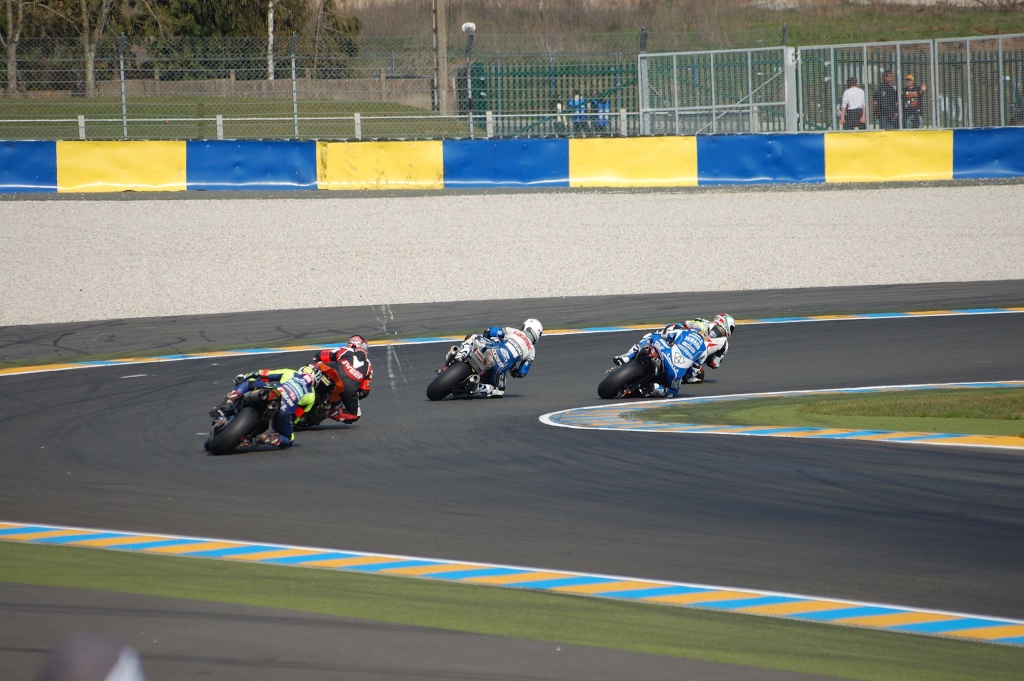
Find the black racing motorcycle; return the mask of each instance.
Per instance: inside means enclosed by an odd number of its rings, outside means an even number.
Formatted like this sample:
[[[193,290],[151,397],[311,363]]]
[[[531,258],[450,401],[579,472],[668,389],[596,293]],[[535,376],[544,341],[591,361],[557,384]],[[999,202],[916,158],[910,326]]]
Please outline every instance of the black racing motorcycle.
[[[248,446],[252,439],[267,430],[280,407],[279,393],[271,388],[264,388],[244,394],[240,408],[233,413],[215,419],[211,427],[210,436],[204,444],[204,448],[213,455],[222,455]]]
[[[438,374],[427,387],[426,394],[429,400],[434,401],[442,400],[450,394],[454,397],[464,397],[473,394],[483,375],[495,366],[495,360],[487,340],[475,335],[468,336],[460,346],[453,346],[449,351],[444,365],[434,373]]]

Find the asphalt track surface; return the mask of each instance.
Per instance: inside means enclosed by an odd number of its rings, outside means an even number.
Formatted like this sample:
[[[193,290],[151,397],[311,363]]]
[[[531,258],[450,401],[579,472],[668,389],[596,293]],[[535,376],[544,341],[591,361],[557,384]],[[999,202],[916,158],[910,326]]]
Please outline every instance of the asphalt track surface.
[[[263,365],[298,365],[307,354],[197,360],[1,377],[7,419],[0,490],[0,519],[258,541],[560,569],[778,591],[1015,618],[1024,618],[1024,458],[1003,451],[857,442],[829,442],[676,434],[611,433],[550,428],[537,420],[545,412],[600,403],[595,389],[612,356],[627,349],[638,334],[611,333],[543,338],[531,376],[511,383],[505,399],[429,403],[423,392],[443,357],[444,345],[374,348],[375,386],[358,424],[302,433],[294,449],[212,457],[202,451],[207,411],[230,387],[230,376]],[[150,680],[206,673],[217,679],[332,678],[430,678],[557,679],[644,678],[807,679],[802,675],[576,647],[556,655],[548,644],[212,604],[0,584],[0,666],[27,678],[60,633],[96,626],[137,638],[139,629],[158,630],[174,645],[142,656]],[[739,326],[724,366],[685,395],[1024,378],[1024,314]],[[1005,282],[596,299],[399,307],[392,327],[411,334],[539,317],[549,326],[590,325],[729,310],[739,318],[804,313],[1021,306],[1024,281]],[[178,337],[235,339],[261,327],[265,336],[358,330],[381,312],[341,311],[315,329],[304,326],[315,311],[180,320]],[[61,345],[84,334],[82,324],[0,329],[5,355],[71,358],[85,349]],[[161,323],[118,322],[137,349],[189,345],[167,337]]]

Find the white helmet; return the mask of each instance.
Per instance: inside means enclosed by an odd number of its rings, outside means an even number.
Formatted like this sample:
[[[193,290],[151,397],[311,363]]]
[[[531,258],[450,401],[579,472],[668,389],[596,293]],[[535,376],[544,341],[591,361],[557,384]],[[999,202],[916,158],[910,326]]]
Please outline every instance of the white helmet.
[[[731,315],[722,313],[717,315],[714,319],[714,325],[719,326],[723,329],[726,336],[729,337],[733,333],[735,326],[735,320]]]
[[[531,339],[534,343],[538,342],[543,332],[543,327],[540,321],[531,317],[523,323],[523,330]]]

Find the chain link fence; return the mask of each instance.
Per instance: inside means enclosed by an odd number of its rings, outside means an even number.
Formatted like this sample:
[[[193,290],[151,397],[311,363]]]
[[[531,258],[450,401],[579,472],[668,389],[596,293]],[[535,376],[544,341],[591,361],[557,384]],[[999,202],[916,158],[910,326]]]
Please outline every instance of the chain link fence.
[[[271,49],[266,38],[106,38],[95,44],[92,58],[77,39],[22,39],[14,63],[0,55],[0,139],[428,139],[478,137],[680,134],[838,129],[836,108],[846,76],[855,75],[872,90],[880,81],[882,69],[893,69],[899,77],[911,73],[925,89],[921,101],[923,126],[945,128],[1024,124],[1024,36],[799,48],[795,83],[786,83],[786,51],[773,31],[739,35],[653,34],[619,33],[596,35],[475,35],[455,34],[437,51],[430,36],[383,39],[340,35],[316,37],[277,37]],[[901,106],[898,124],[906,126]]]

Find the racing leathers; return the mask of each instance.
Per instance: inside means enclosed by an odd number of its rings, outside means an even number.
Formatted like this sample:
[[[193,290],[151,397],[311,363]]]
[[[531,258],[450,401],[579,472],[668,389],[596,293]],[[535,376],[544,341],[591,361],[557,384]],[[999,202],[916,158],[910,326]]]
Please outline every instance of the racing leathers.
[[[613,358],[614,363],[621,366],[634,359],[642,349],[657,340],[663,340],[671,346],[678,346],[687,350],[683,353],[693,362],[680,381],[667,387],[652,380],[639,387],[639,395],[646,397],[673,397],[678,393],[681,383],[698,383],[704,380],[703,364],[708,357],[708,349],[704,335],[695,328],[688,328],[681,324],[670,324],[657,331],[646,334],[624,354]]]
[[[728,350],[728,333],[723,325],[712,321],[702,318],[695,318],[676,323],[669,323],[656,332],[663,337],[678,329],[683,329],[695,331],[703,337],[707,346],[708,353],[704,365],[716,370],[721,364]],[[624,364],[635,355],[635,349],[631,349],[630,353],[613,358],[616,364]],[[700,382],[705,377],[702,366],[694,375],[696,379],[688,378],[686,382]]]
[[[506,385],[506,375],[510,374],[515,378],[521,378],[527,375],[535,358],[535,343],[525,331],[512,327],[495,327],[490,327],[481,334],[471,334],[459,345],[453,345],[447,354],[446,363],[461,361],[474,352],[480,363],[489,368],[481,375],[471,396],[488,397],[503,397]]]
[[[332,350],[321,350],[315,357],[316,362],[336,362],[340,369],[339,374],[341,381],[341,386],[336,385],[329,397],[328,417],[344,423],[352,423],[361,417],[360,400],[368,396],[370,392],[373,373],[373,368],[365,349],[357,349],[350,346],[345,346]]]
[[[212,417],[221,418],[236,412],[239,408],[261,402],[267,403],[264,415],[275,432],[271,433],[261,433],[253,438],[249,444],[254,448],[265,444],[284,449],[292,446],[294,442],[294,425],[303,415],[314,406],[316,379],[312,373],[288,369],[272,370],[265,369],[248,374],[237,376],[238,382],[233,390],[225,397],[224,401],[210,412]]]

